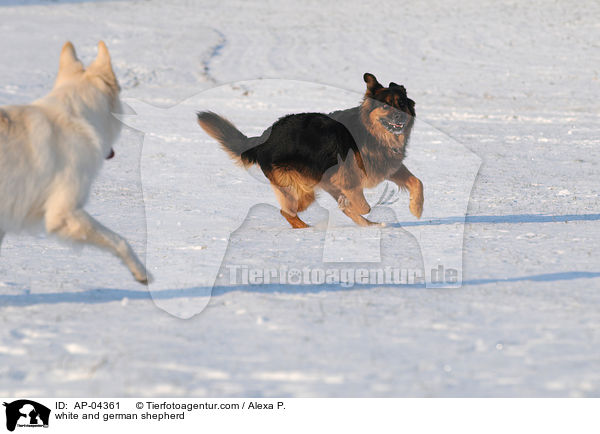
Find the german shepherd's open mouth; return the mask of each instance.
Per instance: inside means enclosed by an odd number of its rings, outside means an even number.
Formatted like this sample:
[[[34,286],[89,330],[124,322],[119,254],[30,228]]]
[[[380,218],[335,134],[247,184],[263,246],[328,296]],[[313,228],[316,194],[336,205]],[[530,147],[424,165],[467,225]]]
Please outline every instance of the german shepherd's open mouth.
[[[403,133],[404,132],[405,122],[397,120],[393,120],[382,118],[380,118],[379,121],[387,131],[393,134],[398,135]]]
[[[392,104],[390,106],[386,100],[381,106],[382,114],[378,120],[385,129],[387,131],[395,135],[399,135],[404,134],[407,127],[411,120],[411,115],[400,108],[396,108],[393,104],[393,99],[388,98]]]

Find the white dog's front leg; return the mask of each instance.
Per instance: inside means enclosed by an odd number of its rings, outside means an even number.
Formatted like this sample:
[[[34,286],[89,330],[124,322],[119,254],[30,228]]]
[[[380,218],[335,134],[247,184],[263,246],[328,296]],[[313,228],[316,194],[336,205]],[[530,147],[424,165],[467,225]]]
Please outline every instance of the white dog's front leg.
[[[144,266],[135,254],[129,244],[124,238],[107,228],[87,214],[84,210],[80,209],[72,212],[66,215],[62,215],[51,218],[47,217],[46,224],[48,232],[57,234],[62,238],[96,246],[109,251],[121,259],[131,272],[136,280],[143,284],[148,284],[149,276]]]
[[[4,232],[0,230],[0,254],[1,252],[1,247],[3,239],[5,234]]]

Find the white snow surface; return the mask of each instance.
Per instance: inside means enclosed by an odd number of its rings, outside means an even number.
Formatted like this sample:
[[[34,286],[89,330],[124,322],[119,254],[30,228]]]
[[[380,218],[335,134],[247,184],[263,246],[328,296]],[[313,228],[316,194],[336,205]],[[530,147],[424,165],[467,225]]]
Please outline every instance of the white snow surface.
[[[144,194],[155,191],[163,205],[191,212],[218,213],[223,220],[249,215],[230,239],[215,290],[193,289],[188,283],[154,292],[136,283],[115,257],[93,249],[76,250],[40,234],[8,234],[0,256],[0,396],[219,396],[364,397],[413,396],[600,396],[600,99],[600,5],[594,1],[463,1],[458,4],[432,0],[420,2],[282,2],[102,1],[72,2],[8,0],[0,4],[0,105],[25,103],[43,95],[52,87],[61,45],[71,39],[85,63],[94,58],[97,40],[106,40],[125,97],[160,107],[155,120],[168,134],[154,138],[126,127],[93,190],[88,210],[104,224],[127,237],[140,255],[148,254]],[[361,100],[363,72],[373,72],[381,81],[403,83],[416,103],[418,122],[437,131],[482,159],[469,202],[464,234],[462,287],[438,290],[417,285],[234,285],[227,281],[227,265],[325,267],[322,258],[327,198],[322,199],[304,214],[314,227],[293,232],[278,213],[267,186],[232,163],[195,124],[194,111],[216,108],[249,135],[259,134],[278,117],[287,113],[344,109]],[[407,268],[423,268],[417,239],[400,228],[381,229],[381,258]],[[226,199],[253,185],[266,196],[250,210],[235,200],[213,203],[214,193],[201,182],[210,165],[212,178]],[[165,184],[159,175],[142,177],[144,146],[163,146],[155,155],[178,182]],[[188,320],[168,312],[200,304],[204,309]],[[411,141],[407,167],[419,167],[419,140]],[[400,193],[401,222],[412,222],[406,193]],[[206,248],[202,242],[189,246],[190,257]],[[444,209],[429,210],[426,196],[425,210],[443,218]],[[365,236],[348,245],[360,251]]]

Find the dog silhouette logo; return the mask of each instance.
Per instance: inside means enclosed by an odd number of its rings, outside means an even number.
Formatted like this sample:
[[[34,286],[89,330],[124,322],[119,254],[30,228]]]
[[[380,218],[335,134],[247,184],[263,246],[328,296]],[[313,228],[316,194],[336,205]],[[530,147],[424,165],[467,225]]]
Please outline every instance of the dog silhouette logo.
[[[6,427],[8,431],[14,431],[16,427],[48,427],[50,414],[51,410],[45,406],[34,401],[28,400],[17,400],[10,403],[2,403],[6,408]]]

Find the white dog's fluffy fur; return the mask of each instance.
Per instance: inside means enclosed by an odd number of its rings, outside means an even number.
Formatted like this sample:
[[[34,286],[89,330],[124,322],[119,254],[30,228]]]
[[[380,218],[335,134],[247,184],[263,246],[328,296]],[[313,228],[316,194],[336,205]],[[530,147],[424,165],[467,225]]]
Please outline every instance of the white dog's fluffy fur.
[[[125,239],[101,225],[83,210],[93,181],[101,168],[104,159],[113,156],[112,146],[121,131],[121,123],[111,113],[122,113],[119,97],[119,86],[111,65],[110,55],[104,43],[99,43],[97,57],[86,70],[77,57],[73,46],[69,41],[62,49],[56,82],[51,93],[29,105],[0,107],[0,244],[5,233],[33,228],[43,222],[47,232],[68,240],[89,244],[108,250],[120,258],[139,282],[146,283],[149,275]]]

